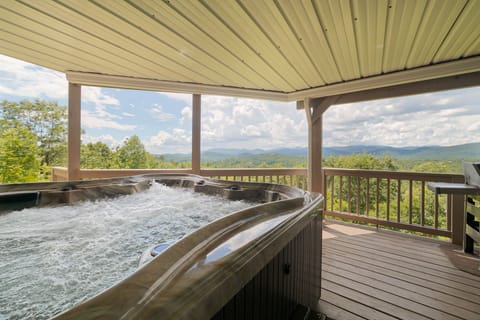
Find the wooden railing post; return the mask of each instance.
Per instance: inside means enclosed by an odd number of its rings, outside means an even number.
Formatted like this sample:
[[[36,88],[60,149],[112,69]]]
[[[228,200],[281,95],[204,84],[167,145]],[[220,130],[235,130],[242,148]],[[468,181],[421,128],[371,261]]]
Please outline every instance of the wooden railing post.
[[[68,112],[68,145],[67,149],[68,153],[68,180],[77,180],[81,178],[80,173],[80,159],[81,137],[81,86],[77,84],[69,83]]]
[[[451,218],[452,244],[463,245],[463,240],[465,229],[465,195],[449,195],[449,201],[451,201],[451,206],[452,210],[451,214]]]
[[[192,97],[192,173],[197,174],[201,173],[201,94],[193,94]]]

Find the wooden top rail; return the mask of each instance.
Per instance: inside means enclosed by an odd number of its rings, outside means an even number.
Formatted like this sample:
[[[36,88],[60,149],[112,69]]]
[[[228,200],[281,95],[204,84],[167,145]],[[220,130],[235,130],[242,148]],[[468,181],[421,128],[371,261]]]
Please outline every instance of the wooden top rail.
[[[303,168],[209,168],[200,170],[200,175],[209,176],[269,176],[292,175],[307,175],[307,169]]]
[[[198,174],[204,176],[286,176],[306,176],[307,172],[307,168],[209,168],[205,169],[201,169]],[[153,173],[193,173],[191,169],[80,169],[80,179],[89,179],[106,178]],[[51,168],[55,177],[64,178],[68,177],[66,168],[60,167]]]
[[[329,168],[324,168],[324,176],[349,176],[354,177],[377,178],[391,179],[410,180],[418,181],[437,182],[441,182],[464,183],[464,176],[459,174],[428,173],[412,172],[401,172],[391,171],[371,170],[345,169]]]

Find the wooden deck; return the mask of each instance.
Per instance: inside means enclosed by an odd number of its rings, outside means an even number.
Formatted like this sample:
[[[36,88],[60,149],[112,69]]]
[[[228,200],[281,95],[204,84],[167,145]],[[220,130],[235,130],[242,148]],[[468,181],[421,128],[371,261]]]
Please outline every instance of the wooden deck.
[[[361,227],[351,224],[328,221],[324,224],[323,247],[322,295],[319,309],[331,319],[341,320],[374,319],[463,319],[480,320],[480,271],[477,275],[459,270],[455,265],[461,263],[474,266],[474,270],[480,266],[479,258],[471,258],[455,251],[456,248],[442,241],[427,239],[389,231],[379,231],[373,228]]]

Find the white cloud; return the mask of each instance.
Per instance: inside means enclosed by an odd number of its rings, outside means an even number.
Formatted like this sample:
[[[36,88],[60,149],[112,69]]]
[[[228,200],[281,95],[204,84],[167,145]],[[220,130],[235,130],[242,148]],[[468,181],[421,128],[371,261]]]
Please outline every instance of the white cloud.
[[[307,131],[305,115],[303,111],[297,111],[294,103],[286,103],[214,96],[203,96],[202,101],[202,148],[224,147],[241,148],[260,148],[269,149],[281,147],[287,147],[306,146],[307,140]]]
[[[112,135],[108,134],[101,135],[99,136],[90,136],[92,135],[84,134],[86,135],[82,135],[82,142],[86,144],[89,143],[103,142],[111,148],[121,145],[123,142],[123,140],[119,140],[115,139]]]
[[[480,126],[475,126],[474,123],[480,123],[480,107],[478,103],[480,99],[480,91],[474,88],[420,95],[399,98],[333,106],[324,114],[324,145],[344,145],[359,144],[405,146],[440,145],[453,145],[479,141],[480,133]]]
[[[149,109],[152,114],[156,119],[161,121],[162,122],[166,122],[175,119],[175,115],[170,113],[164,112],[163,110],[163,106],[162,106],[158,104],[154,104],[154,106],[153,106]]]
[[[192,95],[190,94],[176,93],[160,92],[159,94],[169,97],[169,98],[177,100],[187,102],[185,103],[191,104],[192,102]]]
[[[82,86],[82,102],[88,103],[92,103],[98,108],[104,109],[107,106],[119,106],[120,104],[119,100],[112,96],[106,95],[102,89],[98,87]]]
[[[83,108],[82,113],[82,125],[88,128],[101,129],[113,129],[123,131],[133,131],[139,127],[137,125],[125,124],[118,122],[123,118],[127,117],[131,118],[135,117],[135,113],[121,112],[117,114],[120,101],[116,98],[106,93],[102,88],[85,86],[86,87],[82,87],[82,104],[93,104],[93,110],[88,110],[87,108]],[[114,107],[114,111],[110,110]]]
[[[23,61],[0,55],[0,69],[2,72],[0,76],[0,94],[4,94],[21,97],[29,97],[43,99],[66,99],[68,96],[68,83],[64,74],[56,71],[36,66]]]
[[[85,110],[83,111],[81,116],[82,118],[82,125],[89,128],[104,129],[114,129],[122,131],[134,131],[137,127],[136,125],[124,124],[108,119],[102,118],[98,116],[98,113]]]
[[[163,130],[160,131],[145,142],[145,146],[149,152],[156,153],[185,153],[191,151],[191,133],[181,128],[174,128],[171,133]]]
[[[179,121],[181,125],[191,124],[192,118],[192,109],[190,106],[186,106],[182,109],[181,113],[181,117]]]

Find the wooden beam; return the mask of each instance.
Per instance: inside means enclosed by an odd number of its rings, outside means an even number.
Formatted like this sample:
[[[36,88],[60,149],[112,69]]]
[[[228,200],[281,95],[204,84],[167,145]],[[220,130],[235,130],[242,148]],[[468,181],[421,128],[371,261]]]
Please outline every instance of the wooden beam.
[[[415,83],[427,80],[437,81],[443,78],[451,78],[457,76],[480,72],[480,56],[475,56],[454,61],[425,66],[412,69],[399,71],[360,79],[345,81],[340,83],[288,93],[288,100],[291,101],[301,100],[306,96],[313,98],[348,94],[350,93],[373,90],[379,88],[392,87],[405,84],[410,84],[410,90],[415,90]],[[441,90],[446,90],[458,88],[459,87],[447,82],[446,87]],[[476,86],[480,84],[474,77],[473,82],[466,86]],[[413,93],[404,93],[404,95]]]
[[[358,96],[344,97],[345,100],[337,103],[348,103],[344,101],[362,101],[388,97],[408,95],[435,91],[448,90],[480,85],[477,77],[480,70],[480,56],[475,56],[454,61],[405,70],[359,79],[291,92],[222,86],[159,80],[73,71],[66,71],[67,80],[76,84],[95,86],[158,91],[171,92],[220,95],[279,101],[301,101],[306,96],[314,98],[341,95],[355,93],[362,93]],[[423,86],[418,87],[416,83],[431,81]],[[391,88],[382,93],[382,91],[375,91],[379,88]]]
[[[397,97],[411,95],[434,92],[457,89],[475,86],[480,86],[480,72],[475,72],[475,73],[460,75],[438,79],[427,80],[418,82],[380,88],[364,91],[351,93],[342,95],[341,99],[336,103],[340,104],[349,103]]]
[[[341,96],[336,102],[336,104],[341,104],[375,100],[388,98],[392,98],[411,95],[442,91],[465,88],[475,86],[480,86],[480,72],[473,72],[475,73],[453,76],[439,79],[427,80],[418,82],[386,87],[379,88],[362,91],[343,94]],[[299,110],[304,109],[304,101],[299,99],[296,103],[296,109]],[[321,98],[316,98],[314,100],[323,99]]]
[[[255,89],[210,85],[195,83],[189,83],[151,79],[130,77],[125,76],[100,74],[74,71],[66,71],[67,80],[84,85],[104,87],[144,90],[152,91],[194,94],[205,94],[247,98],[258,99],[262,99],[288,102],[288,93],[279,91]]]
[[[192,97],[192,172],[195,174],[200,174],[201,170],[201,94],[193,94]]]
[[[455,89],[480,85],[479,75],[480,71],[480,56],[460,60],[395,72],[313,88],[291,92],[287,92],[200,84],[137,78],[131,77],[71,71],[66,72],[67,79],[71,82],[84,85],[170,92],[220,95],[279,101],[302,101],[305,96],[316,98],[331,96],[343,95],[343,99],[336,104],[355,102],[401,96],[430,92]],[[296,107],[302,109],[301,103]]]
[[[81,136],[81,86],[73,83],[69,83],[68,113],[68,144],[67,148],[68,160],[68,180],[76,180],[80,179],[80,158]]]

